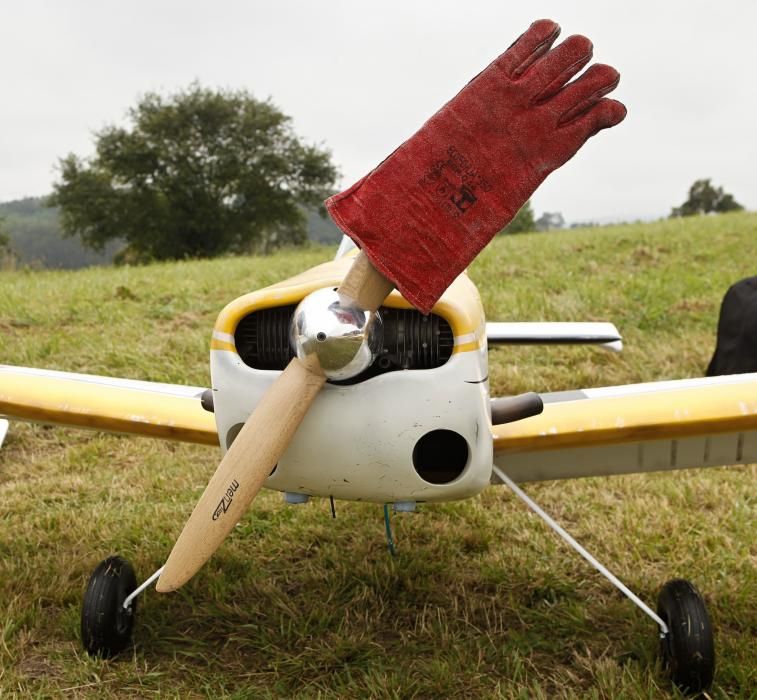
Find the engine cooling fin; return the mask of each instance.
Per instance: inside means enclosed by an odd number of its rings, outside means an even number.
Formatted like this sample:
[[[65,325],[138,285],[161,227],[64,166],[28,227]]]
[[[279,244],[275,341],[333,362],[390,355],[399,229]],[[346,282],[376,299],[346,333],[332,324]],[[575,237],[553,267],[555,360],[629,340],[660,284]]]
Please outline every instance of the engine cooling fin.
[[[371,366],[359,375],[347,381],[338,383],[351,384],[383,373],[405,369],[424,370],[442,366],[450,359],[454,345],[454,337],[450,326],[444,318],[435,314],[425,316],[415,309],[400,309],[381,307],[379,311],[383,321],[383,344],[380,352]],[[294,356],[289,339],[290,324],[296,305],[287,305],[279,307],[258,310],[244,317],[238,325],[234,335],[237,352],[245,364],[256,369],[283,370]]]

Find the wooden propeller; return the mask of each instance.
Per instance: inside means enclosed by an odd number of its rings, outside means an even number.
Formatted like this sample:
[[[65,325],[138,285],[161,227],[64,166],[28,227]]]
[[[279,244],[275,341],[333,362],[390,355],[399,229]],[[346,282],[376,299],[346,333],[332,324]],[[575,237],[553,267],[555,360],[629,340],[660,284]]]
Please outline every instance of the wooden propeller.
[[[303,360],[294,358],[266,393],[248,419],[223,458],[192,513],[171,552],[156,585],[158,592],[169,592],[177,589],[189,580],[213,554],[240,519],[287,448],[312,403],[326,380],[317,357],[311,354]],[[375,269],[364,254],[360,252],[337,292],[365,311],[376,311],[394,286]]]
[[[427,313],[451,281],[510,219],[547,175],[571,158],[590,136],[623,120],[627,111],[621,103],[603,97],[618,85],[619,75],[612,67],[596,64],[564,88],[560,89],[591,57],[591,41],[576,35],[551,51],[560,27],[550,20],[539,20],[408,140],[359,183],[326,201],[333,220],[366,250],[371,250],[385,262],[403,263],[388,267],[409,301]],[[156,587],[161,591],[173,590],[188,580],[215,551],[254,497],[288,445],[321,387],[343,357],[325,352],[333,335],[325,334],[324,348],[297,348],[302,360],[293,360],[253,412],[219,466],[175,546]],[[337,292],[354,302],[350,309],[376,310],[393,287],[360,253]],[[440,189],[433,184],[440,176],[446,183]]]

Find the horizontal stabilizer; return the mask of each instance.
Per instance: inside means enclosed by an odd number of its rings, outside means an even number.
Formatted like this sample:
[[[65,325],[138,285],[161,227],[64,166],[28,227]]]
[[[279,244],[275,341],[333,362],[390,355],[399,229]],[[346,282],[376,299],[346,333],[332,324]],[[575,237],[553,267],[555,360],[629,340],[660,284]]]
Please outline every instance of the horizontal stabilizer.
[[[529,345],[533,344],[544,345],[588,344],[598,345],[619,353],[622,349],[622,338],[614,324],[606,322],[488,322],[486,326],[487,341],[491,345],[501,344],[520,345]]]

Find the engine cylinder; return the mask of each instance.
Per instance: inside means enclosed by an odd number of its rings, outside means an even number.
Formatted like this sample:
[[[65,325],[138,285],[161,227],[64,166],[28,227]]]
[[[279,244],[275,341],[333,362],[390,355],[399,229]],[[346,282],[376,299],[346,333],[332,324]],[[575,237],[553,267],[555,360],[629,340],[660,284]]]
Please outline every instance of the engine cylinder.
[[[383,330],[383,342],[372,365],[359,375],[341,383],[350,384],[384,373],[405,369],[424,370],[442,366],[450,359],[454,344],[453,332],[446,319],[436,314],[424,315],[414,309],[400,309],[384,306],[379,309]],[[296,305],[255,310],[241,320],[234,333],[236,350],[244,363],[252,368],[270,370],[283,370],[295,354],[289,340],[291,321]]]

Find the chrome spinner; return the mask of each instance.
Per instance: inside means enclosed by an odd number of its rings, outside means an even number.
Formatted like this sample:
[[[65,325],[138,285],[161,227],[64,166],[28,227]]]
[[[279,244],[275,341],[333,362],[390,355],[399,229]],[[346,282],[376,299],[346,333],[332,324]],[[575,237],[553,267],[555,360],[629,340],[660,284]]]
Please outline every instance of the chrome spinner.
[[[341,297],[334,288],[324,288],[310,294],[302,300],[295,310],[290,331],[290,339],[299,359],[304,359],[312,354],[316,354],[326,378],[338,381],[349,379],[358,375],[370,366],[381,348],[383,337],[381,318],[378,312],[366,311],[350,303],[348,299]]]

